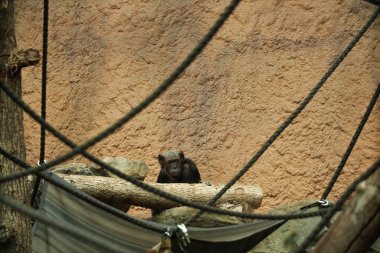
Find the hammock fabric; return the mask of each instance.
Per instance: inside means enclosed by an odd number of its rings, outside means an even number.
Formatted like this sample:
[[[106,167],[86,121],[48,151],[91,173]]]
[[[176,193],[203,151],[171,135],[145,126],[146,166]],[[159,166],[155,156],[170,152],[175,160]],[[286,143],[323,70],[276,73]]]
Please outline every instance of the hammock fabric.
[[[97,238],[101,238],[106,243],[117,245],[127,252],[145,252],[158,243],[161,239],[162,235],[158,233],[135,225],[127,221],[121,219],[105,211],[93,206],[57,187],[49,183],[45,182],[39,211],[43,214],[52,218],[62,223],[74,226],[83,230]],[[286,221],[282,220],[276,221],[259,220],[252,223],[213,228],[202,228],[188,227],[188,231],[191,241],[190,247],[186,248],[186,252],[208,253],[239,252],[246,252],[282,225]],[[34,225],[33,232],[32,243],[33,253],[72,253],[103,252],[94,245],[84,243],[80,239],[72,237],[56,229],[52,228],[37,221]],[[176,240],[172,240],[173,252],[182,252],[179,248]],[[56,178],[59,178],[56,175],[50,174]],[[68,184],[62,180],[62,183]]]

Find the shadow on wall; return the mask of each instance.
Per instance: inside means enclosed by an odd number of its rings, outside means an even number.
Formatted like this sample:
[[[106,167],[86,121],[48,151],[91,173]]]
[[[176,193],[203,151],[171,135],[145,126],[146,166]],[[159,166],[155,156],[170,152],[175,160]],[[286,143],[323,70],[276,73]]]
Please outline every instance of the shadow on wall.
[[[187,154],[191,154],[192,157],[203,157],[202,152],[205,148],[202,146],[207,140],[209,134],[212,130],[213,111],[215,107],[215,99],[217,83],[213,72],[215,59],[205,58],[205,51],[209,51],[211,45],[216,41],[214,39],[175,83],[162,95],[159,106],[162,113],[159,118],[160,139],[163,141],[161,149],[176,148],[182,149]],[[161,29],[165,35],[161,37],[160,44],[165,46],[169,55],[164,60],[168,62],[162,65],[171,66],[171,69],[179,65],[187,55],[200,41],[218,16],[213,17],[205,22],[204,12],[195,12],[188,6],[180,2],[176,2],[177,6],[173,6],[168,3],[162,3],[160,7],[160,14],[162,17]],[[184,38],[188,38],[186,44],[183,44]],[[206,4],[203,8],[210,8]],[[175,14],[171,13],[175,10]]]
[[[54,101],[53,105],[58,105],[62,115],[60,125],[65,132],[77,132],[77,138],[81,141],[87,138],[86,132],[94,128],[93,124],[97,121],[100,104],[97,97],[103,92],[106,87],[100,82],[102,76],[105,75],[105,56],[107,53],[106,43],[101,35],[99,35],[99,24],[107,24],[107,17],[95,11],[88,10],[92,8],[86,1],[73,3],[68,2],[57,2],[51,6],[50,35],[49,48],[52,55],[49,60],[53,62],[49,72],[51,77],[53,75],[53,80],[58,82],[55,88],[48,92],[57,94],[49,94]],[[53,74],[55,72],[59,73],[59,77]],[[64,29],[69,26],[71,29]]]

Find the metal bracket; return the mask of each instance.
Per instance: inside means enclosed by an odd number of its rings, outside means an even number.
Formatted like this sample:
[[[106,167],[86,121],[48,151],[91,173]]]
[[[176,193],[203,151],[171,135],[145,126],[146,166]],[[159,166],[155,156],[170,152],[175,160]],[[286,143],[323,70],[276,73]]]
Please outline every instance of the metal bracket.
[[[185,248],[189,246],[191,242],[190,237],[189,239],[188,231],[185,225],[186,224],[179,224],[178,226],[177,224],[178,231],[177,229],[176,235],[177,235],[180,248],[183,252],[185,252]]]
[[[170,239],[172,237],[173,233],[173,231],[171,227],[167,227],[166,231],[163,236],[163,238],[168,239]]]
[[[327,207],[329,206],[329,202],[327,200],[323,199],[321,200],[319,200],[313,203],[300,208],[300,210],[303,210],[315,207]]]
[[[37,163],[38,166],[41,166],[41,162],[39,160]],[[45,160],[44,159],[43,164],[46,164],[48,162]]]

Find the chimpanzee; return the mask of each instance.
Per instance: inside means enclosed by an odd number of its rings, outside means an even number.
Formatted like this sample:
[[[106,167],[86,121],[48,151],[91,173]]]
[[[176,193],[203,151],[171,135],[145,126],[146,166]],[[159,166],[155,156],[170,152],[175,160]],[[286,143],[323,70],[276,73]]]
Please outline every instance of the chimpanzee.
[[[174,151],[170,150],[163,153],[159,154],[158,158],[161,168],[159,175],[157,179],[157,183],[201,183],[201,179],[199,171],[197,167],[194,162],[190,159],[185,157],[183,151]],[[156,215],[166,209],[152,209],[152,215]]]

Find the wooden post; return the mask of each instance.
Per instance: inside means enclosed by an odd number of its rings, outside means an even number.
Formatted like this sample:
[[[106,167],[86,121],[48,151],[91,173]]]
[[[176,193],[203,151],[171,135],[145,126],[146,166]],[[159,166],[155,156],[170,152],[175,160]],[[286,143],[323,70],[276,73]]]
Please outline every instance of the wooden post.
[[[14,5],[13,0],[0,0],[0,80],[5,83],[17,94],[21,97],[21,68],[38,62],[39,55],[37,50],[32,49],[24,51],[17,50],[16,43],[14,25]],[[4,205],[0,203],[0,253],[31,252],[31,220],[27,218]],[[25,160],[24,127],[23,129],[23,113],[10,98],[8,98],[4,92],[0,91],[0,146],[22,160]],[[30,197],[27,178],[24,178],[4,184],[0,184],[0,193],[28,204],[30,203]],[[2,156],[0,156],[0,176],[1,176],[24,170]]]
[[[361,183],[357,188],[355,197],[343,211],[337,220],[321,239],[320,239],[311,253],[344,253],[367,252],[370,247],[380,235],[380,169],[378,169],[369,179]]]

